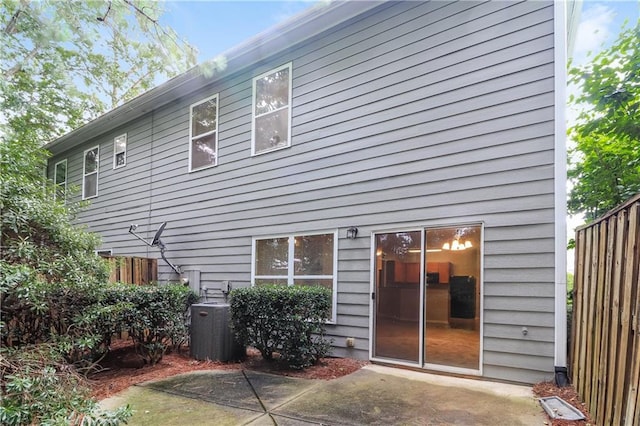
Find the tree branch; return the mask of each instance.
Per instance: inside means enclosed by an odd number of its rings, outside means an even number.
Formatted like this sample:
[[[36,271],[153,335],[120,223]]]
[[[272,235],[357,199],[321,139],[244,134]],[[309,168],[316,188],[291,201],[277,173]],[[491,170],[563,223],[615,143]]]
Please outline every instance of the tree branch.
[[[22,70],[24,64],[29,61],[35,58],[39,50],[39,46],[37,44],[26,56],[21,62],[17,63],[13,66],[2,73],[3,77],[7,80]]]
[[[10,35],[15,33],[18,19],[23,12],[29,2],[28,0],[20,0],[21,7],[18,8],[13,15],[6,26],[3,31],[6,34]]]

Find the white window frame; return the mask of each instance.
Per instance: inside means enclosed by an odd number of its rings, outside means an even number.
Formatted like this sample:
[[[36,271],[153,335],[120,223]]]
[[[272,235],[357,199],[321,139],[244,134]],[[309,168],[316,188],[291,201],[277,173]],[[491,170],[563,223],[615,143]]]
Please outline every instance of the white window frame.
[[[294,279],[332,279],[332,312],[330,320],[326,323],[335,324],[337,319],[337,295],[338,241],[338,230],[319,232],[299,232],[294,234],[276,235],[261,236],[252,238],[251,269],[251,287],[255,286],[255,279],[270,279],[287,280],[287,286],[294,286]],[[333,235],[333,275],[294,275],[295,262],[289,260],[294,258],[295,246],[295,237],[321,235]],[[256,276],[255,264],[256,258],[256,241],[263,240],[276,239],[279,238],[288,238],[288,268],[287,275],[272,276],[270,275],[260,275]]]
[[[54,164],[54,176],[53,181],[55,186],[54,195],[54,199],[57,199],[57,187],[62,185],[61,184],[57,182],[57,166],[60,164],[64,163],[65,165],[65,171],[64,182],[61,183],[64,185],[63,190],[64,198],[63,202],[66,202],[67,187],[68,177],[68,166],[67,159],[66,159],[59,161]]]
[[[113,149],[113,169],[117,169],[125,166],[126,164],[127,150],[127,145],[128,139],[127,132],[123,134],[118,136],[114,138]],[[124,138],[124,142],[125,146],[124,151],[117,151],[117,142],[120,138]],[[120,165],[117,164],[117,154],[118,154],[123,152],[124,156],[124,163]]]
[[[84,200],[98,197],[99,181],[99,165],[100,151],[99,145],[88,149],[83,152],[83,167],[82,171],[83,175],[82,186],[82,199]],[[86,156],[87,152],[92,151],[97,149],[96,160],[97,166],[95,172],[85,173],[86,169]],[[96,177],[96,194],[92,196],[88,197],[85,196],[86,192],[86,177],[93,174],[95,173]]]
[[[213,95],[190,105],[189,132],[189,148],[188,169],[189,173],[214,167],[218,165],[219,134],[218,130],[219,126],[219,92]],[[214,130],[197,135],[193,135],[193,114],[194,108],[213,99],[216,99],[216,109],[215,113],[216,117],[216,125]],[[198,139],[215,134],[215,159],[213,164],[196,168],[192,168],[193,145],[194,139]]]
[[[261,74],[253,78],[252,95],[252,112],[251,155],[254,156],[260,155],[288,148],[291,146],[292,134],[291,136],[292,124],[292,62],[290,62],[281,66]],[[275,111],[271,111],[267,114],[286,109],[288,110],[288,138],[286,146],[278,147],[257,152],[255,144],[256,140],[255,136],[256,128],[256,119],[266,114],[262,114],[256,117],[256,99],[257,81],[269,75],[288,68],[289,72],[288,91],[288,105]]]

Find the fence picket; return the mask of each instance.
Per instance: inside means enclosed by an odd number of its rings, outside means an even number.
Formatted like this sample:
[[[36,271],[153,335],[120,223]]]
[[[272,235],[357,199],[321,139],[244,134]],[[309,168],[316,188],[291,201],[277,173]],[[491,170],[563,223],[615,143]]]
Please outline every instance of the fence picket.
[[[597,425],[640,425],[640,270],[640,193],[630,200],[592,223],[576,230],[576,252],[572,338],[570,359],[572,376],[576,390],[589,409]]]
[[[109,282],[120,282],[141,285],[147,285],[157,281],[157,259],[134,257],[112,257],[108,256],[107,258],[110,268]]]

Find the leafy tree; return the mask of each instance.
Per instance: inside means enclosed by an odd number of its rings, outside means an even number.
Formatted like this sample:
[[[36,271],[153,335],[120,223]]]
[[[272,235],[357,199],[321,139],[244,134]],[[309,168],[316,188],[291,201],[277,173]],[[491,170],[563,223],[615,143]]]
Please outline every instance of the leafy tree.
[[[104,335],[101,318],[108,318],[115,306],[104,306],[96,303],[100,298],[100,288],[107,280],[108,270],[104,262],[93,251],[99,242],[97,237],[71,224],[77,206],[64,204],[60,199],[53,200],[54,183],[44,180],[41,171],[47,156],[38,142],[9,139],[0,143],[0,268],[0,385],[3,393],[0,409],[0,424],[82,424],[83,418],[96,424],[116,424],[131,415],[126,409],[112,413],[101,413],[95,403],[86,398],[88,392],[79,376],[67,363],[71,362],[85,366],[106,350]]]
[[[573,184],[567,206],[570,213],[584,212],[588,220],[592,220],[640,191],[640,20],[635,27],[622,32],[612,46],[596,55],[588,65],[569,68],[569,81],[582,89],[579,95],[570,98],[570,103],[581,108],[577,123],[568,132],[576,145],[570,153],[568,176]]]
[[[41,0],[0,0],[0,109],[3,115],[4,128],[2,133],[21,139],[37,139],[43,144],[151,88],[159,79],[173,76],[191,67],[196,62],[196,50],[178,37],[172,29],[159,24],[159,18],[163,12],[162,2],[143,0],[99,0],[77,1]]]

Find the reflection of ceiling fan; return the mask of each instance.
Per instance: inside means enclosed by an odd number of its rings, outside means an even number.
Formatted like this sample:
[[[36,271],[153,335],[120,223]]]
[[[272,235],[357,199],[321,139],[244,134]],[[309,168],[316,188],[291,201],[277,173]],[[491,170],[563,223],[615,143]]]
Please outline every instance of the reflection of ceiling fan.
[[[137,238],[144,242],[146,244],[151,247],[155,247],[157,246],[160,250],[162,259],[178,274],[181,274],[181,270],[179,266],[173,265],[165,256],[165,251],[166,247],[160,238],[163,231],[167,224],[167,222],[163,222],[157,230],[151,243],[148,242],[135,232],[138,226],[139,225],[133,224],[130,225],[129,232]]]

